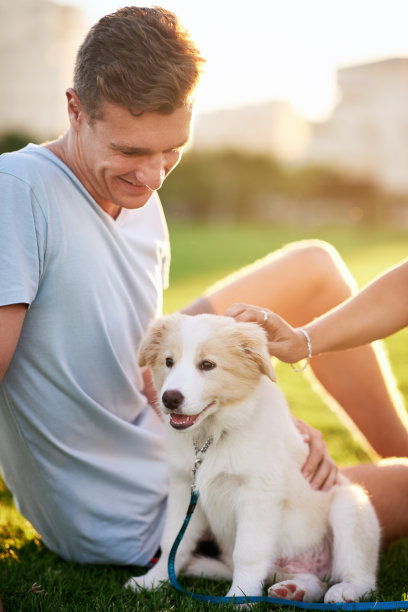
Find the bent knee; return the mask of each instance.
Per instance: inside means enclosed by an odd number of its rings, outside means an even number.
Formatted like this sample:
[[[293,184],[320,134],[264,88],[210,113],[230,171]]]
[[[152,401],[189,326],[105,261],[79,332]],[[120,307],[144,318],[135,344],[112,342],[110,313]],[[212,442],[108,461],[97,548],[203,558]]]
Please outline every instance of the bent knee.
[[[315,239],[300,241],[287,246],[287,251],[309,280],[310,285],[314,291],[325,296],[327,301],[326,308],[328,309],[347,299],[356,289],[356,283],[354,279],[340,255],[333,245],[322,240]]]
[[[383,543],[388,544],[402,537],[408,537],[408,498],[407,494],[408,486],[408,458],[402,457],[385,458],[374,464],[363,464],[345,468],[341,471],[351,480],[362,486],[367,492],[376,511],[382,530]]]

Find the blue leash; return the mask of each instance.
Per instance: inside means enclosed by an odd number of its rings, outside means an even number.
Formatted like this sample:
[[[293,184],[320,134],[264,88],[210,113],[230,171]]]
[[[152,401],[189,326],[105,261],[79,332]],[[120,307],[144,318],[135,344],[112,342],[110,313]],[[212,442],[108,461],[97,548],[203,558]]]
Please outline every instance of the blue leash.
[[[218,604],[229,603],[239,604],[250,603],[269,603],[278,606],[291,606],[299,608],[314,610],[340,610],[348,612],[375,610],[399,610],[408,609],[408,601],[382,602],[369,602],[335,603],[329,604],[319,603],[301,602],[292,600],[260,596],[239,596],[229,597],[204,595],[188,591],[182,588],[177,579],[175,572],[174,564],[177,551],[194,511],[199,497],[199,490],[193,490],[185,519],[181,528],[174,542],[169,555],[168,564],[168,572],[171,584],[174,588],[196,600],[208,603]]]

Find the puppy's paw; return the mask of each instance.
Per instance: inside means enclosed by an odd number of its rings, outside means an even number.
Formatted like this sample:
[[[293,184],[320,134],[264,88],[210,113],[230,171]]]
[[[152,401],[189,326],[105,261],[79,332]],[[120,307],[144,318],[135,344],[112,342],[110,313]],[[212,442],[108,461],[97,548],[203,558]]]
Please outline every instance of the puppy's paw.
[[[247,596],[248,597],[262,596],[262,587],[259,587],[258,584],[254,585],[249,585],[244,589],[238,587],[233,584],[230,588],[225,597],[243,597]],[[249,603],[234,604],[234,609],[247,610],[252,609],[255,604],[253,604]]]
[[[138,592],[143,589],[150,590],[158,589],[162,587],[165,580],[160,580],[155,576],[150,576],[150,571],[147,574],[140,576],[130,578],[125,584],[125,588],[132,590],[134,592]]]
[[[316,576],[311,574],[297,574],[294,578],[277,583],[268,588],[268,595],[271,597],[286,599],[291,599],[295,601],[314,602],[319,600],[325,592],[327,588],[325,584]]]
[[[286,599],[297,601],[303,601],[305,596],[305,590],[301,586],[297,584],[292,580],[287,580],[275,584],[270,587],[267,592],[269,597],[275,598]]]
[[[371,590],[370,588],[362,588],[362,586],[347,582],[342,582],[332,586],[327,592],[324,598],[325,603],[347,603],[359,601],[363,596],[368,596]]]

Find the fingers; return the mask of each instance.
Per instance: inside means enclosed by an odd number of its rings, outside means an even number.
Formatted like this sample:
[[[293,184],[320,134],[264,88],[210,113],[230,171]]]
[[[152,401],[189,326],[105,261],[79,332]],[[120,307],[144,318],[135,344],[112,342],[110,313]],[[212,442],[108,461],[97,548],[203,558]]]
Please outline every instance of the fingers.
[[[260,308],[250,305],[243,303],[236,303],[229,307],[224,314],[232,317],[236,320],[240,322],[253,322],[258,324],[264,326],[267,320],[272,313],[269,310]]]
[[[224,314],[232,317],[239,322],[252,322],[256,323],[264,328],[267,334],[268,344],[268,349],[270,354],[285,362],[294,363],[308,355],[308,346],[304,334],[300,331],[295,329],[277,314],[265,308],[261,308],[243,303],[234,303]]]
[[[296,338],[296,334],[289,324],[276,314],[268,309],[242,303],[235,303],[227,309],[224,315],[233,317],[236,321],[243,322],[253,322],[265,328],[270,342],[286,342],[287,337]]]
[[[305,463],[306,471],[309,474],[309,482],[311,487],[315,490],[327,491],[336,484],[338,475],[338,468],[328,454],[317,465],[315,470],[313,472],[313,466],[309,469]]]
[[[337,482],[338,472],[338,467],[332,459],[329,454],[321,432],[313,428],[304,422],[297,419],[295,422],[304,439],[309,444],[309,454],[305,463],[302,469],[302,473],[309,482],[313,489],[327,491]]]

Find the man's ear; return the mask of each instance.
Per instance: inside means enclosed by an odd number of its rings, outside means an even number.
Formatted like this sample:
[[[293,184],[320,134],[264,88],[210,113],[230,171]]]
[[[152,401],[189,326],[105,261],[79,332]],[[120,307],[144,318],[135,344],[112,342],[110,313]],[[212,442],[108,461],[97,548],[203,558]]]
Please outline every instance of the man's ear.
[[[71,88],[68,88],[65,93],[66,94],[67,102],[68,114],[71,126],[75,129],[79,122],[82,112],[81,103],[78,95],[75,89]]]

